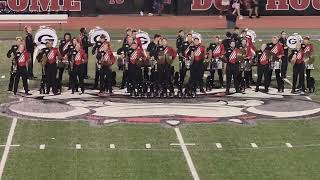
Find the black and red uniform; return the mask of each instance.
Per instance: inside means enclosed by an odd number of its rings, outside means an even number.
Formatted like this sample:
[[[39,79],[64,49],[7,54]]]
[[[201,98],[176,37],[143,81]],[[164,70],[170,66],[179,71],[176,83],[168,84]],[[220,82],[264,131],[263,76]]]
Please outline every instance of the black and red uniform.
[[[261,84],[262,76],[264,79],[264,81],[265,91],[268,92],[269,84],[269,76],[268,76],[270,69],[270,57],[266,51],[264,51],[260,50],[256,52],[256,56],[255,56],[258,68],[257,69],[258,79],[257,77],[256,90],[254,91],[258,92],[259,91],[259,87]]]
[[[282,60],[281,69],[281,76],[282,78],[286,78],[287,74],[288,62],[289,62],[288,57],[289,53],[289,49],[287,45],[286,46],[287,40],[287,38],[280,37],[282,38],[279,39],[279,43],[281,43],[281,46],[282,44],[284,50],[284,54],[281,59]]]
[[[158,61],[159,80],[160,85],[162,88],[162,94],[165,95],[166,95],[168,88],[170,92],[170,96],[174,96],[174,89],[172,79],[172,65],[167,61],[170,59],[163,59],[165,60]],[[163,58],[170,56],[171,60],[174,60],[176,57],[176,52],[172,47],[166,46],[159,46],[158,48],[158,52],[163,52],[163,53],[165,56]]]
[[[119,70],[123,70],[123,75],[121,83],[120,89],[124,89],[128,80],[127,81],[128,77],[128,71],[127,67],[126,62],[122,62],[124,63],[123,64],[119,66]],[[123,44],[122,47],[117,50],[117,55],[119,55],[123,54],[124,56],[124,57],[123,61],[126,61],[126,59],[128,56],[128,52],[130,48],[131,44],[128,44],[127,42]]]
[[[109,91],[109,93],[112,93],[112,70],[111,68],[112,66],[115,62],[115,58],[111,49],[106,50],[108,51],[99,51],[97,55],[97,58],[101,64],[100,77],[100,93],[104,93],[105,91]]]
[[[25,38],[26,50],[30,55],[31,62],[28,63],[30,63],[28,67],[28,77],[34,78],[32,77],[34,77],[33,72],[33,57],[35,46],[34,39],[32,35],[33,34],[27,33]]]
[[[75,49],[73,49],[70,54],[71,54],[71,63],[73,63],[73,67],[71,73],[70,72],[71,80],[71,85],[72,93],[74,93],[77,89],[78,85],[81,89],[81,91],[83,94],[85,90],[84,83],[84,65],[87,61],[87,55],[83,49],[81,49],[78,51]]]
[[[241,92],[240,91],[239,88],[239,70],[240,66],[239,61],[237,57],[240,52],[241,51],[237,48],[231,48],[231,47],[227,49],[226,52],[225,56],[227,61],[226,72],[227,81],[226,84],[226,93],[229,94],[229,92],[231,85],[231,81],[233,77],[234,82],[234,86],[235,88],[237,93]]]
[[[199,86],[200,90],[200,91],[204,92],[203,85],[203,77],[205,68],[204,67],[204,60],[206,57],[206,49],[204,46],[200,45],[195,45],[191,47],[191,50],[194,55],[194,59],[192,65],[191,63],[190,72],[190,77],[189,84],[191,89],[193,93],[196,93],[196,90]]]
[[[16,69],[14,69],[15,67],[12,63],[11,68],[10,75],[10,79],[8,89],[8,91],[12,91],[13,89],[14,81],[16,74]],[[12,57],[12,54],[15,55],[18,49],[18,45],[13,45],[9,51],[7,53],[7,57],[10,58]]]
[[[103,41],[98,41],[93,47],[92,51],[92,55],[96,55],[96,60],[98,60],[98,58],[97,54],[101,51],[105,44],[106,45],[110,48],[111,48],[111,47],[110,43],[106,41],[102,42]],[[96,63],[95,76],[94,85],[94,89],[98,89],[100,78],[100,70],[97,65]]]
[[[302,44],[301,46],[303,50],[304,48],[304,54],[308,54],[313,55],[315,51],[314,49],[314,45],[312,44]],[[307,88],[311,89],[309,88],[312,88],[310,86],[311,82],[310,84],[311,70],[313,69],[306,68],[306,74]]]
[[[217,59],[221,59],[221,57],[223,57],[225,53],[225,49],[223,44],[221,43],[211,43],[207,49],[207,52],[211,52],[212,54],[212,58],[211,60],[212,62],[216,60]],[[215,71],[217,71],[219,78],[220,87],[221,86],[223,86],[223,71],[222,67],[221,69],[213,67],[211,67],[210,70],[210,74],[212,78],[212,84],[214,81],[214,77]]]
[[[290,56],[291,57],[295,55],[296,56],[296,60],[294,65],[293,68],[293,77],[292,88],[292,92],[294,92],[296,91],[296,87],[298,78],[299,78],[299,84],[301,87],[301,89],[304,93],[305,89],[305,81],[304,83],[305,78],[304,76],[305,70],[304,55],[305,57],[304,49],[300,48],[301,49],[293,50]]]
[[[45,76],[46,90],[46,94],[49,94],[50,90],[51,87],[54,94],[58,93],[57,92],[57,77],[56,79],[57,73],[57,61],[60,56],[60,54],[58,48],[44,48],[39,54],[37,57],[38,61],[39,61],[42,59],[43,55],[47,56],[48,60],[45,66]]]
[[[190,59],[192,43],[194,42],[190,41],[186,41],[182,43],[182,44],[178,50],[179,54],[179,62],[180,60],[179,67],[179,74],[180,76],[178,85],[179,93],[182,93],[183,86],[185,79],[186,74],[190,67],[186,67],[186,63],[185,59]]]
[[[63,64],[63,66],[59,66],[58,69],[58,79],[57,81],[58,87],[57,87],[60,92],[62,91],[62,80],[64,71],[66,67],[65,65],[68,64],[69,60],[69,53],[72,46],[73,46],[71,40],[67,41],[65,40],[61,40],[60,43],[59,48],[59,52],[61,56]]]
[[[281,43],[274,44],[272,43],[268,43],[267,46],[266,50],[270,51],[273,57],[272,57],[271,61],[281,61],[281,59],[284,55],[284,51],[283,46]],[[282,80],[281,73],[281,69],[275,69],[276,78],[277,82],[277,88],[279,92],[282,91],[283,91],[284,87],[283,78]],[[269,85],[268,85],[269,87],[272,79],[273,67],[271,67],[269,71]]]
[[[14,60],[16,61],[17,65],[17,69],[15,78],[14,83],[14,94],[16,94],[18,89],[18,85],[19,83],[20,77],[22,77],[23,85],[24,89],[26,94],[28,94],[28,82],[27,80],[28,76],[28,72],[27,67],[30,60],[30,56],[28,52],[26,51],[22,52],[16,52],[15,55]]]
[[[146,58],[143,52],[143,49],[139,48],[135,49],[130,48],[128,51],[129,66],[128,67],[128,91],[130,92],[131,96],[135,96],[136,95],[136,91],[138,88],[138,84],[140,83],[141,71],[140,67],[138,65],[138,61],[141,60],[145,61],[146,59]]]
[[[88,56],[89,54],[89,48],[91,45],[91,44],[87,35],[85,34],[80,34],[80,41],[79,41],[81,45],[81,46],[86,54],[87,54],[87,57],[90,57]],[[84,74],[86,80],[88,77],[88,62],[85,62],[84,65]]]

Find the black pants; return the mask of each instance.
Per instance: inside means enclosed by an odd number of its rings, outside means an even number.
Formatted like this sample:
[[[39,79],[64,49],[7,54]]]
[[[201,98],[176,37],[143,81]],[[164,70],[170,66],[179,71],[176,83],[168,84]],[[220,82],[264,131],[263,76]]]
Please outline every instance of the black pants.
[[[126,85],[128,81],[128,70],[123,70],[123,75],[121,84],[121,88],[124,88]]]
[[[257,70],[258,76],[256,85],[256,89],[259,90],[259,86],[261,85],[262,77],[264,78],[264,82],[265,90],[268,90],[270,82],[269,84],[269,70],[270,72],[269,67],[270,69],[269,64],[265,65],[260,65],[259,63]]]
[[[286,78],[288,65],[288,55],[286,55],[282,57],[281,72],[281,76],[282,78]]]
[[[34,76],[33,71],[33,56],[34,52],[27,52],[31,54],[30,55],[31,60],[28,66],[28,77],[33,77]]]
[[[74,65],[73,70],[71,72],[71,86],[72,92],[75,92],[77,90],[78,86],[80,87],[82,92],[86,91],[85,90],[84,83],[84,64],[80,64],[82,65]]]
[[[305,65],[303,64],[295,64],[293,67],[293,80],[292,85],[293,83],[292,90],[295,91],[296,89],[296,87],[298,78],[299,76],[299,83],[301,86],[302,91],[306,90],[305,89],[305,85],[304,81],[305,79],[304,75],[305,71]]]
[[[22,77],[23,85],[25,92],[26,94],[28,91],[28,84],[27,80],[28,76],[28,72],[26,67],[18,67],[17,70],[14,82],[14,93],[17,93],[19,81],[20,81],[20,77]]]
[[[311,73],[311,69],[306,69],[306,74],[307,88],[311,89],[309,88],[311,88],[310,85],[311,87],[310,83]]]
[[[243,76],[245,80],[245,85],[246,87],[250,87],[251,77],[252,71],[241,71],[239,72],[238,81],[240,83]]]
[[[229,91],[231,86],[231,81],[233,77],[234,82],[234,86],[237,92],[239,92],[239,83],[238,79],[239,75],[239,63],[234,64],[228,63],[226,69],[227,82],[226,85],[226,90]]]
[[[62,84],[63,74],[65,69],[65,65],[62,66],[64,67],[58,67],[58,77],[57,81],[58,87],[57,87],[60,92],[62,91]]]
[[[139,69],[138,65],[134,64],[129,64],[128,73],[128,87],[127,87],[130,93],[131,93],[137,89],[138,87],[138,83],[140,68]]]
[[[178,88],[181,93],[182,92],[183,86],[184,84],[187,71],[187,69],[184,61],[183,58],[180,57],[179,59],[180,63],[179,61],[180,65],[179,73],[180,79],[179,77]]]
[[[53,93],[57,93],[57,77],[56,79],[57,73],[57,64],[55,63],[53,64],[46,64],[45,68],[46,82],[47,93],[51,92],[50,91],[50,88],[52,88]]]
[[[277,89],[279,90],[284,88],[284,85],[283,80],[281,76],[281,71],[280,69],[276,69],[274,70],[275,72],[277,84]],[[268,86],[269,88],[272,80],[272,77],[273,69],[269,69],[269,75]]]
[[[112,93],[112,71],[110,67],[106,66],[102,66],[101,70],[100,71],[100,91],[101,93],[106,91],[110,91],[108,92]]]
[[[210,71],[210,72],[212,79],[213,83],[215,79],[214,77],[216,71],[218,74],[219,82],[220,86],[223,86],[223,70],[221,69],[216,69],[218,70],[214,70]]]
[[[101,68],[100,70],[96,64],[95,72],[94,87],[94,89],[98,89],[100,78],[100,74]],[[101,85],[100,86],[101,88]]]
[[[203,90],[203,83],[204,67],[203,61],[194,61],[192,65],[191,64],[190,72],[190,76],[189,85],[194,93],[199,86],[200,90]]]
[[[172,94],[174,91],[174,89],[172,79],[172,69],[171,65],[167,64],[160,64],[162,65],[158,65],[159,77],[159,82],[163,93],[166,93],[168,89]]]
[[[13,90],[14,80],[15,80],[16,72],[13,72],[13,66],[11,66],[10,77],[9,85],[8,86],[8,90],[11,91]]]

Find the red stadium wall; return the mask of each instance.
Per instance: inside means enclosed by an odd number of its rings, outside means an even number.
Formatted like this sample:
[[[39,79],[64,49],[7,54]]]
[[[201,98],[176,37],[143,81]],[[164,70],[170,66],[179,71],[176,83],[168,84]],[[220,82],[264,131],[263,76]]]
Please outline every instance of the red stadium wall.
[[[111,14],[127,14],[136,13],[143,9],[144,0],[7,0],[7,4],[10,9],[16,12],[34,11],[39,12],[57,12],[55,11],[70,12],[74,15],[88,15]],[[260,10],[262,15],[320,15],[320,0],[260,0]],[[218,14],[221,8],[221,0],[171,0],[173,12],[179,15],[207,15]]]

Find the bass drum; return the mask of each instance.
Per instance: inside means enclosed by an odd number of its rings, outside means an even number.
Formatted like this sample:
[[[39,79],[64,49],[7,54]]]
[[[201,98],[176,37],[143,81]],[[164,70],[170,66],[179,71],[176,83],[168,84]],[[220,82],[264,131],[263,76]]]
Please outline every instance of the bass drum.
[[[46,47],[45,43],[46,45],[47,40],[53,40],[53,47],[56,47],[58,43],[58,38],[57,34],[55,30],[49,27],[44,26],[40,26],[40,28],[36,31],[34,39],[34,43],[37,45],[34,51],[33,58],[33,63],[37,62],[36,61],[36,57],[42,49]]]
[[[103,29],[99,27],[97,27],[95,28],[91,30],[90,29],[89,35],[89,39],[91,44],[96,44],[96,42],[100,41],[100,37],[102,34],[106,36],[106,39],[109,43],[111,40],[109,33]]]
[[[147,32],[141,31],[139,30],[136,35],[136,37],[140,39],[142,44],[142,48],[145,50],[146,50],[151,41],[149,34]]]

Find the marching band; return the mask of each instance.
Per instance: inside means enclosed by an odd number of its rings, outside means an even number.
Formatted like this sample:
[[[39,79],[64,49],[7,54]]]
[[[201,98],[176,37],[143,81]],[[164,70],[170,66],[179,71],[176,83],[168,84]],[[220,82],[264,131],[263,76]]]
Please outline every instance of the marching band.
[[[111,46],[109,33],[98,27],[92,30],[87,34],[86,28],[81,28],[79,37],[72,37],[70,33],[65,33],[57,49],[57,35],[53,29],[46,27],[40,27],[33,40],[31,27],[26,27],[26,39],[24,44],[22,37],[17,37],[16,42],[7,53],[7,57],[12,59],[9,86],[8,90],[16,94],[20,77],[22,77],[25,93],[29,95],[28,83],[27,78],[33,77],[32,66],[35,59],[42,65],[42,76],[40,88],[40,93],[49,94],[51,90],[54,96],[63,92],[62,83],[63,75],[66,69],[69,75],[69,90],[74,94],[80,88],[82,95],[85,91],[84,81],[88,78],[88,59],[89,47],[93,45],[92,52],[96,59],[95,76],[93,89],[99,89],[99,97],[107,93],[112,94],[116,74],[111,67],[116,63],[123,74],[120,89],[126,89],[131,97],[196,97],[198,92],[205,93],[215,88],[226,88],[226,95],[231,94],[231,83],[233,82],[236,93],[245,93],[246,89],[255,84],[255,92],[260,91],[260,86],[264,86],[264,92],[268,93],[271,82],[273,71],[275,72],[278,92],[284,92],[284,80],[287,76],[288,61],[293,65],[293,72],[292,93],[309,91],[314,92],[314,80],[311,76],[311,71],[314,67],[314,47],[308,36],[302,38],[298,33],[288,37],[283,30],[279,36],[273,36],[270,43],[264,44],[257,50],[254,44],[256,36],[255,32],[251,30],[244,30],[240,33],[237,27],[233,33],[227,31],[225,39],[215,35],[207,48],[203,45],[201,34],[192,31],[186,34],[183,30],[178,31],[175,49],[170,45],[167,39],[161,35],[155,34],[152,43],[148,33],[128,28],[121,47],[114,53]],[[253,82],[253,69],[256,65],[257,69],[257,82]],[[178,70],[173,66],[176,56],[179,62]],[[209,73],[204,84],[204,76],[206,71]],[[217,84],[215,80],[216,72],[218,76]],[[226,84],[224,84],[224,73],[226,77]],[[37,37],[47,37],[43,39]]]

